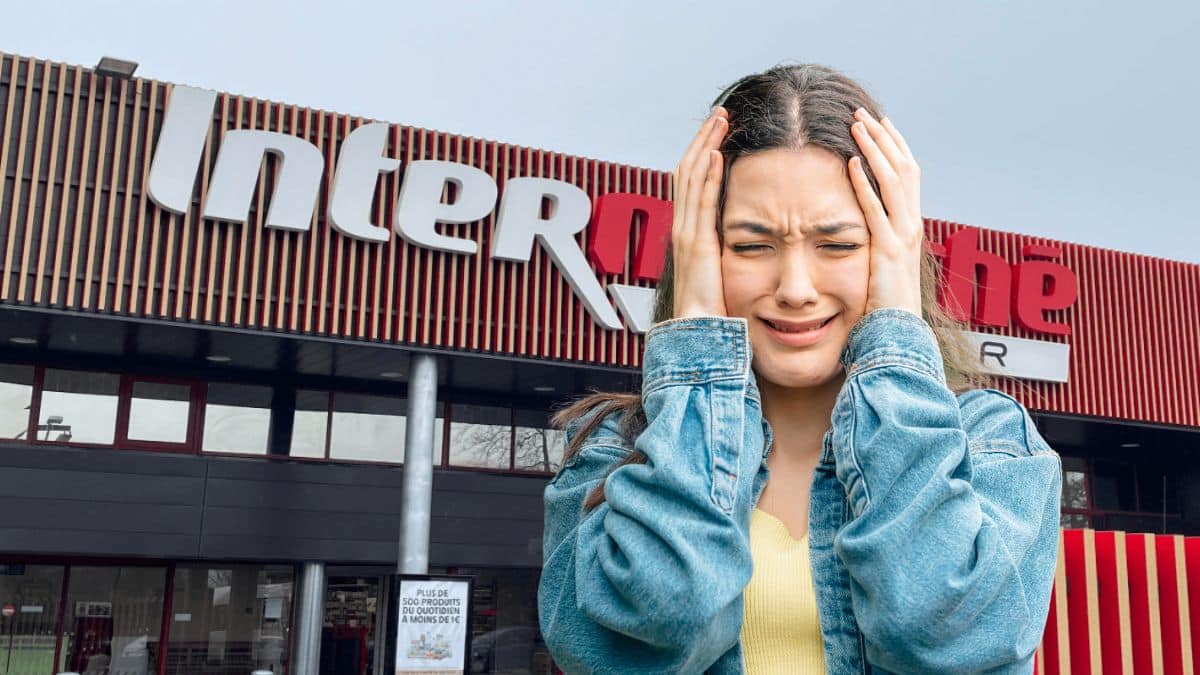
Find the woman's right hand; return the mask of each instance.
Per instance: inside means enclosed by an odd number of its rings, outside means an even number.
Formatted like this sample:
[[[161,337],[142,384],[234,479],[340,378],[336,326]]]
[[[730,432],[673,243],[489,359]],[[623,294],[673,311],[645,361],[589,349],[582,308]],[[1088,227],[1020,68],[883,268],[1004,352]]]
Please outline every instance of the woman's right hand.
[[[726,316],[721,271],[721,251],[717,231],[717,207],[723,173],[723,157],[718,149],[728,129],[727,110],[717,105],[706,120],[689,146],[674,173],[674,213],[671,235],[674,272],[674,297],[673,318],[712,316]]]

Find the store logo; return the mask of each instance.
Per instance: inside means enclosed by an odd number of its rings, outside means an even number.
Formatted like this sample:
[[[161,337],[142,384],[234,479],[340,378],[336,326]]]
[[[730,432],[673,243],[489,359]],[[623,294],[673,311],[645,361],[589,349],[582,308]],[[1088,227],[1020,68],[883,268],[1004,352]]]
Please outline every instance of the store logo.
[[[544,248],[597,324],[612,331],[625,328],[574,238],[592,219],[592,201],[582,189],[562,181],[531,177],[509,178],[500,201],[490,258],[528,263],[536,241]],[[202,218],[241,223],[247,219],[262,160],[268,152],[281,158],[265,226],[304,232],[311,226],[325,166],[324,157],[313,143],[284,133],[233,129],[225,133],[202,206]],[[471,223],[486,217],[496,208],[498,188],[492,177],[478,168],[447,161],[421,160],[407,164],[391,229],[413,245],[467,255],[477,254],[475,242],[437,233],[435,223]],[[190,206],[217,95],[214,91],[175,85],[145,186],[152,200],[167,211],[185,215]],[[357,128],[341,143],[327,215],[331,226],[346,236],[370,242],[385,242],[391,234],[387,227],[370,222],[371,205],[378,177],[400,169],[400,160],[384,156],[390,124],[370,123]],[[596,201],[601,224],[589,247],[607,271],[615,264],[614,247],[624,247],[633,213],[650,211],[670,224],[670,203],[641,195],[609,195]],[[655,289],[623,284],[606,285],[632,330],[641,333],[649,328]],[[638,252],[637,272],[643,279],[645,270],[660,269],[665,241],[649,237]],[[600,242],[598,232],[612,234],[621,227],[614,217],[626,216],[624,239]],[[441,202],[446,182],[455,185],[457,197],[450,205]],[[545,202],[550,203],[550,217],[540,217]]]
[[[385,155],[390,124],[370,122],[353,130],[341,143],[326,216],[331,226],[345,236],[373,243],[386,242],[392,231],[414,245],[458,254],[476,255],[476,242],[438,233],[436,223],[470,223],[487,217],[499,204],[490,257],[528,263],[535,243],[542,245],[597,324],[612,331],[625,328],[595,274],[623,274],[633,222],[640,217],[643,233],[632,262],[634,279],[655,281],[661,276],[672,219],[672,203],[649,196],[625,193],[605,194],[592,202],[586,192],[568,182],[534,177],[509,178],[502,196],[494,179],[481,169],[449,161],[419,160],[407,164],[391,225],[371,222],[371,208],[378,176],[399,170],[402,161]],[[1010,267],[1001,257],[978,250],[978,229],[964,228],[931,249],[944,258],[941,303],[963,321],[974,308],[973,320],[981,325],[1008,326],[1013,313],[1027,329],[1055,335],[1070,335],[1070,325],[1045,320],[1044,311],[1067,308],[1078,296],[1075,274],[1056,262],[1060,250],[1047,246],[1025,246],[1025,257],[1033,258]],[[306,232],[311,226],[326,165],[319,147],[303,139],[282,133],[253,130],[225,131],[201,209],[202,218],[241,223],[247,220],[262,161],[268,153],[280,159],[265,226]],[[167,211],[182,215],[189,211],[217,97],[216,91],[177,85],[173,89],[145,187],[152,200]],[[631,330],[643,334],[652,324],[655,289],[611,282],[606,287]],[[591,222],[586,255],[574,239]],[[454,203],[441,203],[446,183],[456,186]],[[549,217],[541,217],[544,203],[550,203]]]

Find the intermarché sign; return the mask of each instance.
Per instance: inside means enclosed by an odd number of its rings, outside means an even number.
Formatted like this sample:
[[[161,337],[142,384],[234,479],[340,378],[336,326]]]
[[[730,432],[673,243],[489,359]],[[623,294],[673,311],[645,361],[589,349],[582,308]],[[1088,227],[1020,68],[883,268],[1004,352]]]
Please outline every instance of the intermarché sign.
[[[535,243],[542,245],[596,323],[606,329],[645,332],[651,324],[654,289],[624,284],[606,285],[625,323],[614,308],[591,266],[604,275],[624,272],[625,251],[635,214],[641,213],[647,230],[633,258],[634,278],[655,281],[660,276],[672,217],[672,203],[645,195],[615,192],[598,197],[594,205],[585,191],[565,181],[533,177],[509,178],[502,196],[494,179],[480,168],[442,160],[417,160],[406,164],[391,227],[371,222],[371,206],[379,177],[400,170],[401,160],[386,156],[389,123],[368,123],[354,129],[341,144],[326,216],[331,226],[345,236],[372,243],[386,242],[393,231],[412,245],[463,255],[476,255],[476,242],[438,233],[436,223],[469,223],[488,217],[499,204],[490,257],[528,263]],[[1075,274],[1057,261],[1062,252],[1054,246],[1025,246],[1023,261],[1010,265],[999,256],[979,250],[977,228],[963,228],[932,248],[943,260],[942,304],[959,317],[986,326],[1008,326],[1013,317],[1027,330],[1052,335],[1070,335],[1070,325],[1046,320],[1045,311],[1065,309],[1075,302],[1078,292]],[[243,224],[247,219],[262,160],[267,153],[278,156],[281,162],[265,226],[285,230],[308,231],[326,169],[322,151],[306,140],[278,132],[239,129],[225,132],[202,208],[202,218]],[[172,92],[145,189],[156,204],[173,213],[185,214],[189,208],[217,97],[216,91],[176,85]],[[453,204],[441,203],[446,183],[454,184],[458,195]],[[586,255],[574,237],[591,223]],[[549,217],[541,216],[544,200],[552,204]]]

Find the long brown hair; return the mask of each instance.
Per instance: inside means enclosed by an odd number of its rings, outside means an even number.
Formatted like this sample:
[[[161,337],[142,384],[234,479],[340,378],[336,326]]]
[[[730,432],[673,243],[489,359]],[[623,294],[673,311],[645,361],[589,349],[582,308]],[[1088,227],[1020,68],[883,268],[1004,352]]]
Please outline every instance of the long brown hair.
[[[764,72],[744,77],[726,89],[712,104],[725,106],[729,114],[729,130],[721,147],[725,172],[717,213],[723,211],[730,167],[739,157],[777,148],[796,150],[812,145],[832,152],[842,158],[843,166],[860,151],[850,131],[856,109],[863,107],[877,119],[883,116],[879,105],[858,83],[831,68],[814,64],[779,65]],[[936,301],[938,263],[928,251],[921,262],[922,314],[934,331],[944,361],[947,384],[955,393],[991,383],[989,378],[981,369],[960,331],[964,326],[950,317]],[[647,425],[640,393],[614,392],[594,392],[565,406],[554,415],[551,422],[559,428],[593,412],[575,433],[564,453],[564,463],[578,452],[586,439],[612,412],[620,413],[619,428],[630,444]],[[673,249],[668,245],[664,267],[658,285],[653,321],[657,323],[671,318],[673,307]],[[604,501],[603,482],[586,497],[583,508],[590,509]],[[648,461],[645,454],[634,449],[614,467]],[[862,162],[876,196],[881,193],[877,182],[866,161]]]

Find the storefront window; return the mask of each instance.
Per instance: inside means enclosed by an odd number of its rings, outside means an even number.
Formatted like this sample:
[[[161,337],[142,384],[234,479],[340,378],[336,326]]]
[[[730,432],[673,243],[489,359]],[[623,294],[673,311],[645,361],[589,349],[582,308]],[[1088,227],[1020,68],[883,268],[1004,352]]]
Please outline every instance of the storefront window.
[[[100,567],[72,566],[69,579],[68,599],[58,671],[94,675],[146,675],[157,672],[157,659],[162,617],[166,570],[161,567]]]
[[[0,607],[11,607],[12,615],[7,617],[0,615],[0,673],[48,675],[54,671],[54,649],[64,570],[63,566],[32,565],[0,563]]]
[[[205,408],[205,413],[202,450],[209,452],[253,454],[266,454],[270,428],[272,391],[269,387],[219,383],[209,383],[208,396]]]
[[[44,374],[44,387],[41,398],[39,420],[36,432],[38,441],[89,443],[111,445],[114,439],[120,376],[115,374],[47,369]]]
[[[330,452],[330,458],[400,463],[403,459],[405,427],[405,399],[346,393],[335,393],[334,398]]]
[[[517,409],[515,413],[515,449],[514,468],[521,470],[555,472],[561,467],[564,447],[564,432],[550,427],[548,413],[544,411],[523,410]]]
[[[191,388],[187,385],[142,381],[134,381],[132,388],[127,438],[133,440],[181,444],[187,441]]]
[[[334,395],[329,458],[336,459],[398,463],[403,461],[405,449],[407,399],[340,392]],[[442,416],[439,414],[435,423],[432,453],[434,465],[440,464],[443,435]],[[440,402],[436,408],[440,414],[442,408]]]
[[[302,390],[297,392],[293,426],[289,455],[299,457],[326,458],[326,446],[329,415],[329,392]]]
[[[475,578],[472,605],[470,672],[492,674],[529,673],[536,675],[549,675],[553,672],[550,654],[540,632],[537,610],[537,592],[540,570],[517,568],[479,568],[452,567],[431,569],[431,573],[470,575]]]
[[[1097,459],[1092,461],[1092,496],[1096,510],[1137,511],[1135,473],[1132,465],[1127,462]]]
[[[277,674],[283,673],[286,666],[293,586],[293,568],[285,566],[225,565],[219,567],[181,566],[176,569],[171,610],[170,636],[166,673],[174,675],[246,675],[256,670],[267,670]]]
[[[453,404],[451,415],[450,444],[450,466],[469,466],[508,469],[510,465],[512,423],[511,408],[460,404]]]
[[[29,408],[32,399],[34,368],[27,366],[0,364],[0,439],[25,439],[28,432]]]

